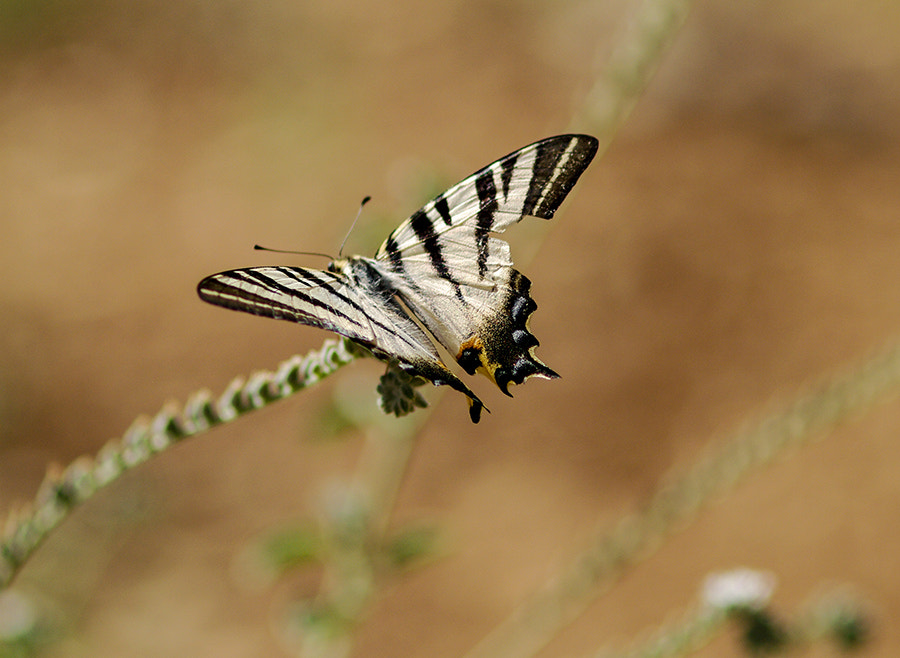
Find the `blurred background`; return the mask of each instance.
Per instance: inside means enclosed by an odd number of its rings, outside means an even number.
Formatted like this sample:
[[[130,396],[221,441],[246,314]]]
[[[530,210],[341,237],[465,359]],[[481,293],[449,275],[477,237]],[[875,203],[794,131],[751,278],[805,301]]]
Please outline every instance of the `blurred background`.
[[[439,3],[331,2],[5,0],[0,15],[0,510],[33,496],[48,464],[95,453],[139,416],[205,387],[219,393],[229,380],[321,345],[325,332],[225,311],[199,302],[194,287],[202,277],[222,269],[276,263],[322,266],[318,259],[252,252],[252,244],[335,254],[363,195],[373,195],[346,251],[371,255],[388,232],[434,192],[536,138],[591,126],[572,124],[610,49],[637,7],[624,0],[457,0]],[[508,400],[481,378],[470,383],[493,412],[473,427],[458,394],[444,395],[419,439],[399,501],[396,523],[428,518],[441,526],[447,555],[396,584],[377,601],[359,634],[358,656],[460,656],[569,561],[597,529],[640,505],[665,473],[687,468],[708,444],[881,348],[900,334],[900,5],[878,1],[796,0],[726,2],[697,1],[676,43],[611,149],[588,169],[533,259],[526,244],[516,264],[532,281],[539,357],[563,376],[558,382],[532,381]],[[55,614],[58,637],[41,656],[280,656],[279,621],[289,600],[314,592],[313,579],[254,588],[238,575],[239,555],[253,537],[306,516],[331,482],[353,472],[360,441],[320,441],[322,416],[336,390],[357,383],[373,402],[379,365],[357,362],[315,389],[176,447],[121,479],[83,506],[44,544],[16,583]],[[897,655],[900,611],[900,406],[894,400],[751,478],[634,570],[540,656],[570,656],[625,642],[692,602],[706,572],[743,565],[772,570],[781,579],[775,602],[789,610],[824,583],[851,583],[872,603],[880,622],[868,656]],[[732,638],[724,638],[700,655],[737,655]]]

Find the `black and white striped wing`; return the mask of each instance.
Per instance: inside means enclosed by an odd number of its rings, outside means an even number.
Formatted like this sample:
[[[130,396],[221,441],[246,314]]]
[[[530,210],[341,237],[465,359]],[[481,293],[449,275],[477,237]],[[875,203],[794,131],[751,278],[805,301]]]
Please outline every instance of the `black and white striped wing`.
[[[364,298],[340,274],[303,268],[274,266],[240,269],[223,272],[206,277],[198,285],[198,294],[203,300],[216,305],[257,315],[296,322],[333,331],[363,343],[373,341],[375,334],[370,300]]]
[[[412,363],[422,359],[437,360],[439,356],[433,344],[422,330],[393,302],[372,294],[366,289],[349,282],[342,274],[296,267],[273,266],[232,270],[209,276],[198,284],[198,293],[203,300],[219,306],[272,318],[291,321],[328,330],[350,338],[365,346]]]
[[[424,377],[436,385],[448,385],[466,395],[470,402],[470,414],[474,422],[478,421],[484,404],[443,363],[433,343],[419,326],[415,324],[391,295],[384,294],[370,277],[359,279],[352,265],[345,265],[349,270],[349,275],[342,270],[334,272],[282,266],[246,268],[223,272],[206,277],[198,285],[198,294],[203,300],[216,305],[257,315],[290,321],[325,329],[347,337],[366,347],[385,360],[392,360],[412,375]],[[369,270],[360,263],[358,272],[364,274]]]
[[[398,227],[383,244],[374,258],[382,274],[412,312],[451,353],[470,375],[479,370],[486,374],[508,395],[508,383],[520,384],[531,375],[554,379],[558,375],[535,357],[533,350],[539,344],[526,325],[536,305],[529,295],[530,281],[514,269],[508,244],[495,236],[527,215],[550,220],[597,152],[598,140],[586,135],[561,135],[536,142],[514,152],[471,175],[423,207]]]

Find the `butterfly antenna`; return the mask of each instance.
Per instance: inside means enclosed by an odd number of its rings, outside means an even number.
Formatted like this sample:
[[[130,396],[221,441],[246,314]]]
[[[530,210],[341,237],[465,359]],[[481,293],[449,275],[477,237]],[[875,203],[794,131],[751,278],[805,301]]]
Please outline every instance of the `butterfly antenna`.
[[[352,223],[350,228],[340,246],[338,258],[340,258],[342,254],[343,249],[347,241],[361,214],[363,207],[371,200],[371,196],[366,195],[361,202],[356,216]]]
[[[303,255],[318,256],[334,260],[330,255],[317,252],[309,252],[289,250],[285,250],[270,248],[255,244],[254,249],[268,252],[289,254],[296,255]]]

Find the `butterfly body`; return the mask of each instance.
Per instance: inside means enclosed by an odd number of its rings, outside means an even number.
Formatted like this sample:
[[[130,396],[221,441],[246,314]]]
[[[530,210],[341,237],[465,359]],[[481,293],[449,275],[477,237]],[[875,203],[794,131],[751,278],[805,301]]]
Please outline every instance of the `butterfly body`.
[[[514,268],[508,244],[495,236],[528,214],[549,220],[596,152],[597,140],[586,135],[560,135],[524,147],[473,174],[416,212],[390,235],[373,258],[358,256],[333,261],[325,271],[283,266],[248,268],[214,274],[199,283],[200,298],[220,306],[332,330],[370,349],[377,357],[397,363],[401,369],[439,385],[447,385],[468,396],[471,419],[477,423],[484,404],[443,362],[428,333],[451,354],[466,373],[484,372],[507,396],[509,383],[520,384],[530,377],[555,378],[559,376],[533,355],[538,341],[528,329],[528,319],[537,306],[530,296],[530,281]]]

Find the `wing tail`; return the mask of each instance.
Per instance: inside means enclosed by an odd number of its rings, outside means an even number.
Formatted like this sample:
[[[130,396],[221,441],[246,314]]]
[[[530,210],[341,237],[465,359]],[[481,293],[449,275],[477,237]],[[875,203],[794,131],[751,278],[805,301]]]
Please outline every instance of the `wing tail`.
[[[439,361],[430,361],[423,360],[415,362],[399,362],[399,368],[412,375],[421,377],[429,381],[436,386],[446,385],[465,395],[469,405],[469,414],[473,423],[479,423],[482,411],[489,411],[475,393]]]

